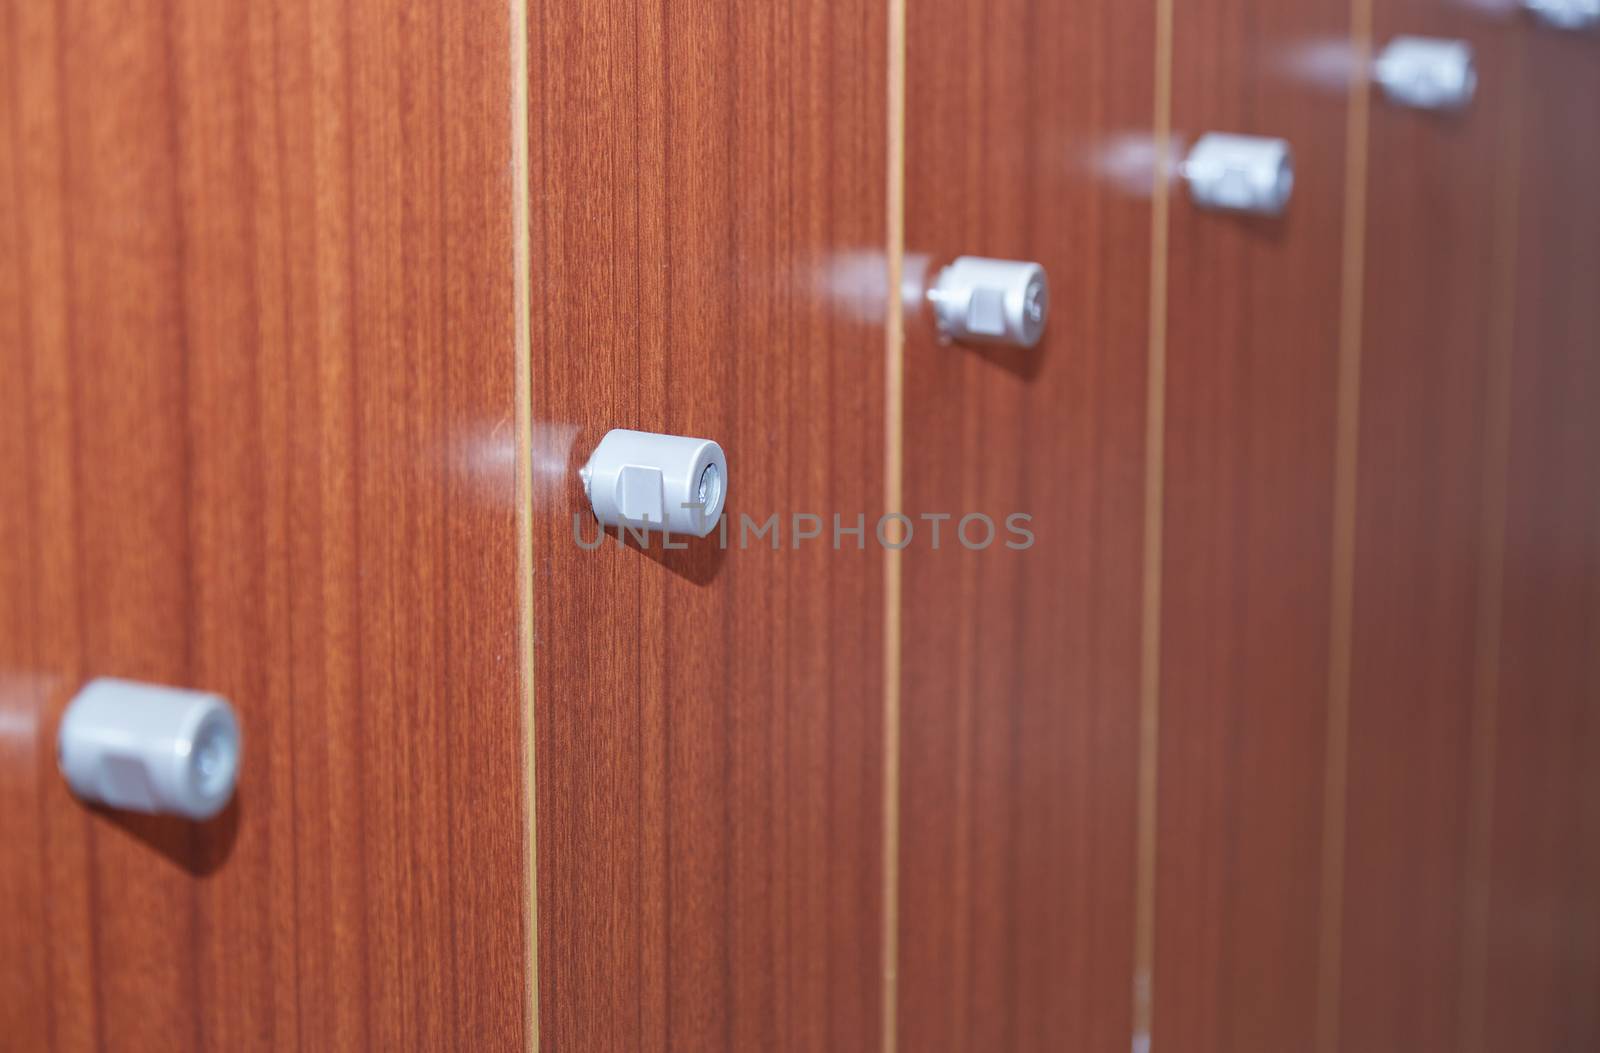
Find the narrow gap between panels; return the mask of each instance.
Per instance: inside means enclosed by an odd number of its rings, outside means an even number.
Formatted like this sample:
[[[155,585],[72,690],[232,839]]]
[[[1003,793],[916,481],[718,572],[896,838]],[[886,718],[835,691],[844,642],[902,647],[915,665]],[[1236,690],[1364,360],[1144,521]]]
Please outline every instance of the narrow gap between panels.
[[[1145,1053],[1150,1047],[1153,1020],[1159,735],[1167,345],[1166,339],[1170,193],[1169,176],[1173,166],[1172,152],[1173,0],[1156,0],[1153,120],[1152,136],[1155,147],[1151,217],[1150,274],[1145,423],[1145,482],[1143,531],[1137,808],[1132,1047],[1135,1053]]]
[[[1370,67],[1372,44],[1373,0],[1352,0],[1350,16],[1350,77],[1347,111],[1340,333],[1337,379],[1328,689],[1326,707],[1322,856],[1316,1040],[1318,1053],[1336,1053],[1339,1047],[1348,763],[1348,735],[1351,675],[1362,341],[1363,335],[1366,202],[1370,114]]]
[[[529,135],[528,0],[509,0],[512,230],[515,381],[517,579],[519,690],[523,713],[524,805],[526,814],[525,845],[525,876],[528,887],[525,910],[527,1000],[524,1013],[528,1050],[537,1053],[540,1045],[539,1018],[535,705],[534,700],[534,641],[532,469],[531,260]]]
[[[1487,976],[1496,748],[1498,718],[1505,545],[1508,509],[1508,469],[1510,442],[1510,393],[1516,310],[1516,262],[1519,238],[1522,103],[1525,37],[1519,36],[1512,42],[1505,76],[1510,95],[1504,103],[1505,141],[1499,153],[1495,242],[1496,273],[1486,393],[1487,415],[1484,440],[1484,477],[1482,485],[1480,583],[1470,737],[1465,913],[1458,1013],[1458,1044],[1464,1053],[1481,1053],[1485,1046]]]
[[[901,512],[903,501],[904,401],[903,383],[904,315],[901,288],[904,264],[906,0],[888,0],[887,131],[885,389],[885,512]],[[897,1042],[898,907],[900,722],[901,646],[901,551],[892,545],[884,553],[884,727],[883,823],[882,1038],[883,1053],[895,1053]]]

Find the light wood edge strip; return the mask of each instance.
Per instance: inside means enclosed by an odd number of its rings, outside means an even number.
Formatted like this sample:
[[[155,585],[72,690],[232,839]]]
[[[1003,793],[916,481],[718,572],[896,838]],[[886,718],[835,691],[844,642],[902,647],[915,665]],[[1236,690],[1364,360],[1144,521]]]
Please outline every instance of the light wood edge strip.
[[[1146,400],[1144,521],[1143,528],[1135,899],[1132,1049],[1137,1053],[1150,1049],[1153,1020],[1153,973],[1155,945],[1161,634],[1163,551],[1167,345],[1167,299],[1171,176],[1176,167],[1172,154],[1173,0],[1156,0],[1153,137],[1156,148],[1152,190]]]
[[[903,498],[904,400],[904,310],[901,292],[904,267],[906,0],[889,0],[887,34],[887,129],[885,383],[885,511],[900,512]],[[887,547],[884,553],[884,678],[883,889],[881,1042],[883,1053],[895,1053],[897,1044],[898,902],[901,643],[901,554],[897,547]]]
[[[532,466],[531,245],[530,206],[528,24],[527,0],[510,0],[511,150],[515,383],[517,582],[519,687],[522,709],[525,830],[525,875],[527,879],[525,973],[527,988],[525,1019],[527,1049],[537,1053],[540,1044],[539,1023],[535,705],[534,700],[534,634]]]
[[[1509,45],[1504,102],[1505,141],[1499,153],[1500,175],[1495,241],[1496,276],[1487,377],[1484,472],[1481,495],[1481,554],[1470,737],[1467,844],[1462,964],[1458,1005],[1458,1041],[1464,1053],[1481,1053],[1485,1043],[1488,934],[1491,889],[1494,780],[1498,710],[1510,428],[1510,381],[1516,317],[1516,264],[1520,207],[1521,111],[1525,38],[1519,34]]]
[[[903,501],[904,398],[904,310],[901,292],[904,266],[906,0],[888,0],[886,258],[887,274],[885,344],[885,503],[888,511],[900,512]],[[901,552],[894,546],[884,552],[884,822],[882,973],[882,1046],[884,1053],[894,1053],[897,1045],[898,909],[901,632]]]
[[[1319,1053],[1337,1053],[1339,1046],[1348,764],[1348,735],[1351,676],[1362,347],[1363,343],[1366,204],[1371,96],[1369,75],[1372,47],[1373,0],[1351,0],[1341,279],[1341,308],[1337,375],[1330,615],[1323,793],[1322,868],[1319,925],[1316,1047]]]

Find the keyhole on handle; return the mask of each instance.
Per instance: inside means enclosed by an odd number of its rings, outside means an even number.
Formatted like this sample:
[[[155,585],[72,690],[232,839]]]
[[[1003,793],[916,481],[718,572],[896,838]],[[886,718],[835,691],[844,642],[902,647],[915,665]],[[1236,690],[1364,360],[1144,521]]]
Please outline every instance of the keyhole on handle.
[[[704,469],[698,483],[698,496],[701,507],[700,515],[710,518],[716,510],[722,495],[722,480],[720,470],[716,464],[709,464]]]

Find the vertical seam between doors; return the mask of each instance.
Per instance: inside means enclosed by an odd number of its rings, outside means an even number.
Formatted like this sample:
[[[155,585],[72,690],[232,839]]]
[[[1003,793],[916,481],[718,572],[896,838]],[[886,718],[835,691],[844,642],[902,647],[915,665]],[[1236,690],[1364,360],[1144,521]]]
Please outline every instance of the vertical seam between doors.
[[[523,713],[524,806],[526,814],[524,875],[527,882],[525,915],[526,1048],[537,1053],[540,1044],[539,1025],[536,781],[536,757],[534,683],[534,640],[531,442],[532,414],[531,327],[531,234],[530,213],[528,23],[527,0],[509,0],[511,150],[515,416],[516,450],[514,459],[516,504],[519,695]]]
[[[886,313],[885,324],[885,513],[900,512],[903,498],[904,402],[904,309],[901,294],[904,261],[906,0],[888,0],[887,61]],[[897,1042],[898,891],[901,645],[901,549],[891,545],[884,550],[884,672],[883,878],[882,983],[882,1053],[895,1053]]]
[[[1457,1042],[1464,1053],[1480,1053],[1485,1044],[1488,931],[1491,889],[1494,780],[1498,718],[1505,540],[1507,527],[1510,432],[1510,392],[1516,309],[1516,263],[1519,239],[1522,92],[1525,38],[1519,34],[1510,44],[1511,57],[1505,74],[1509,91],[1502,113],[1506,131],[1500,162],[1495,240],[1496,272],[1486,396],[1484,475],[1481,494],[1481,554],[1470,736],[1465,918],[1458,1010]]]
[[[1370,123],[1370,69],[1372,46],[1373,0],[1352,0],[1350,11],[1350,58],[1345,151],[1345,175],[1341,278],[1341,315],[1338,353],[1327,702],[1324,753],[1322,859],[1319,923],[1316,1047],[1319,1053],[1334,1053],[1339,1047],[1343,920],[1343,888],[1346,842],[1350,687],[1351,680],[1356,517],[1358,493],[1361,363],[1363,335],[1366,196]]]
[[[1154,165],[1152,190],[1146,390],[1144,497],[1138,735],[1135,900],[1131,1047],[1137,1053],[1150,1049],[1153,1019],[1160,687],[1167,343],[1167,299],[1172,132],[1173,0],[1156,0],[1153,119]]]

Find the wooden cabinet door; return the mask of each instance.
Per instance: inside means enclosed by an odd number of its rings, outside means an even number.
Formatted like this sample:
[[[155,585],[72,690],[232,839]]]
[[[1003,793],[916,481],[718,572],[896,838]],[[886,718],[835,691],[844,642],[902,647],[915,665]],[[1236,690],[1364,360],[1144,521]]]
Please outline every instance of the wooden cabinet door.
[[[1313,74],[1316,42],[1352,47],[1350,12],[1346,0],[1204,0],[1172,7],[1171,132],[1180,151],[1210,130],[1286,139],[1294,149],[1294,197],[1278,218],[1202,211],[1177,187],[1167,228],[1163,450],[1161,454],[1161,556],[1148,567],[1159,599],[1156,703],[1146,725],[1159,744],[1154,758],[1155,816],[1146,866],[1154,883],[1151,945],[1143,948],[1153,986],[1148,1034],[1153,1048],[1178,1043],[1189,1053],[1314,1048],[1326,872],[1338,864],[1323,845],[1333,609],[1341,370],[1353,343],[1345,296],[1350,90],[1360,75],[1358,59],[1336,67],[1331,82]]]
[[[1346,232],[1359,243],[1360,344],[1346,374],[1346,425],[1354,431],[1344,450],[1342,649],[1346,666],[1333,713],[1344,764],[1329,789],[1343,788],[1337,837],[1343,841],[1339,928],[1324,929],[1341,967],[1325,981],[1323,1043],[1353,1049],[1483,1049],[1491,788],[1503,612],[1508,390],[1516,293],[1509,268],[1515,245],[1522,33],[1469,10],[1428,0],[1379,0],[1370,10],[1373,52],[1401,33],[1464,39],[1472,44],[1482,86],[1470,109],[1457,114],[1423,113],[1396,105],[1375,89],[1364,107],[1362,226]]]
[[[1151,5],[940,1],[906,5],[903,247],[907,288],[922,291],[938,269],[960,254],[1037,260],[1050,276],[1051,316],[1039,347],[983,349],[942,343],[919,296],[905,304],[905,347],[890,349],[903,376],[903,424],[895,439],[912,542],[900,553],[896,635],[898,874],[896,1049],[1125,1050],[1129,1042],[1134,954],[1146,472],[1152,347],[1152,216],[1156,214],[1155,77],[1157,22]],[[998,525],[1019,514],[1031,534],[982,547],[984,515]]]
[[[806,0],[798,5],[629,3],[534,3],[528,25],[532,308],[539,968],[540,1033],[546,1049],[870,1049],[880,1036],[883,753],[883,554],[870,533],[884,502],[884,420],[886,8],[874,0]],[[612,540],[586,551],[596,527],[575,471],[613,427],[711,438],[725,449],[729,467],[728,538]]]
[[[1600,1046],[1600,672],[1594,631],[1600,615],[1600,204],[1600,43],[1491,5],[1425,0],[902,0],[312,3],[307,0],[51,0],[0,9],[0,1047],[30,1050],[491,1049],[558,1051],[1556,1051]],[[230,698],[245,728],[243,779],[227,812],[201,824],[88,807],[68,794],[53,757],[60,712],[97,675],[208,689]],[[618,427],[716,440],[730,466],[725,527],[702,539],[598,531],[580,470],[605,433]],[[1040,262],[1054,306],[1037,348],[969,347],[940,337],[925,294],[959,255]],[[1295,195],[1278,219],[1201,210],[1184,189],[1184,152],[1210,131],[1283,137],[1295,151]],[[1372,56],[1399,34],[1464,38],[1477,51],[1478,98],[1452,115],[1404,110],[1369,83]]]
[[[524,638],[519,629],[517,378],[511,153],[511,30],[506,8],[221,2],[99,4],[64,1],[9,5],[0,19],[0,374],[0,1047],[21,1050],[524,1048],[528,1021]],[[241,781],[229,811],[206,824],[88,809],[70,796],[54,762],[57,716],[84,680],[104,674],[218,691],[236,706],[246,745]]]
[[[1595,631],[1600,612],[1600,420],[1594,412],[1600,386],[1600,203],[1594,192],[1600,167],[1600,38],[1524,28],[1505,76],[1515,100],[1511,189],[1501,208],[1515,218],[1515,244],[1501,255],[1511,303],[1502,338],[1508,346],[1498,394],[1496,489],[1504,514],[1490,521],[1498,616],[1486,629],[1491,696],[1479,713],[1475,737],[1480,775],[1474,786],[1474,845],[1463,1048],[1498,1052],[1531,1048],[1583,1048],[1600,1042],[1600,892],[1600,664]]]

